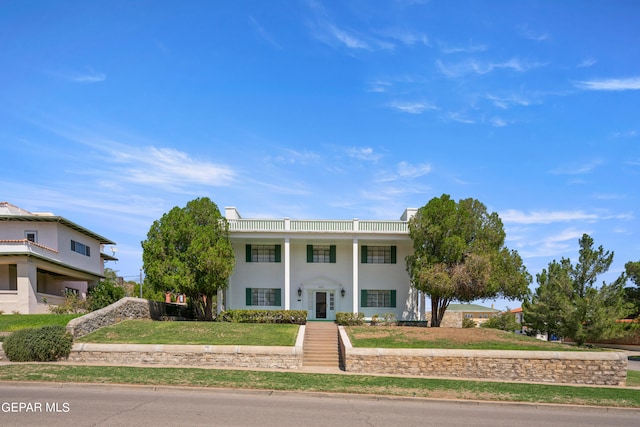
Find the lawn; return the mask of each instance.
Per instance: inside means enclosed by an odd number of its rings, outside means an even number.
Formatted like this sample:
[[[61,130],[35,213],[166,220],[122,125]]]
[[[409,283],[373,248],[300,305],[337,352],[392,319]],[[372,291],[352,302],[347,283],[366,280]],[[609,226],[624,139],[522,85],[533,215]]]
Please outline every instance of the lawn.
[[[353,347],[376,348],[423,348],[456,349],[503,350],[556,351],[577,351],[586,350],[572,346],[547,342],[530,337],[493,329],[475,328],[434,328],[383,326],[352,326],[345,328],[351,341]]]
[[[344,393],[430,398],[516,402],[565,404],[640,408],[640,390],[621,387],[585,387],[539,384],[486,382],[476,381],[335,374],[318,374],[291,372],[228,370],[189,368],[151,368],[83,366],[48,364],[13,364],[0,367],[0,381],[34,381],[115,384],[140,384],[148,385],[251,389],[293,391]]]
[[[194,322],[168,321],[164,322],[148,320],[127,320],[114,325],[101,328],[94,332],[74,341],[79,342],[112,343],[147,344],[170,344],[185,345],[189,344],[208,345],[242,345],[265,346],[294,346],[297,337],[299,326],[288,324],[251,324],[216,322]]]
[[[4,314],[0,316],[0,332],[13,332],[21,329],[30,328],[36,328],[49,325],[60,325],[65,326],[71,319],[84,315],[82,314],[12,314],[10,315]]]

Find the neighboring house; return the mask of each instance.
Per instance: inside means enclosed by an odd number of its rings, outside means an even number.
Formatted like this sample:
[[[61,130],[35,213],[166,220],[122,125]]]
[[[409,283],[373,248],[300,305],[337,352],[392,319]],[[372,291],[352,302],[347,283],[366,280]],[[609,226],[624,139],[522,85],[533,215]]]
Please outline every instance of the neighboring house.
[[[408,231],[408,221],[417,209],[407,209],[400,220],[314,220],[272,219],[244,219],[235,208],[229,207],[224,210],[236,259],[236,264],[227,289],[219,294],[219,301],[223,300],[226,309],[277,309],[308,310],[308,320],[334,320],[337,312],[362,312],[368,320],[375,314],[394,313],[400,320],[417,320],[424,317],[424,309],[418,307],[418,294],[411,286],[404,258],[413,251]]]
[[[105,261],[117,259],[102,252],[105,245],[114,245],[114,242],[64,218],[50,213],[32,213],[6,202],[0,202],[0,310],[7,314],[15,312],[23,314],[47,313],[49,304],[63,304],[65,293],[75,293],[82,299],[86,298],[88,288],[97,284],[103,276]]]
[[[476,324],[476,326],[480,326],[490,318],[498,315],[500,311],[493,308],[493,306],[489,308],[474,304],[449,304],[445,314],[450,313],[461,313],[463,318],[472,319]]]

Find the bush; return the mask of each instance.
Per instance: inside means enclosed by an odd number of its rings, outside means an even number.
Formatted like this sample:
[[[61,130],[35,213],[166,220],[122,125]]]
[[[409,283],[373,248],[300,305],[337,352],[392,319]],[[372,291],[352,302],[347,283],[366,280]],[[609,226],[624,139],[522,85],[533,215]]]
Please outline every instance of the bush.
[[[63,358],[67,358],[72,348],[73,338],[71,334],[67,333],[65,327],[58,325],[40,327],[19,330],[6,337],[3,344],[3,349],[8,359],[12,361],[19,362],[38,361],[40,362],[53,361]]]
[[[226,310],[217,317],[216,321],[239,323],[267,323],[290,324],[297,324],[299,325],[306,324],[307,314],[307,310]]]
[[[64,292],[65,301],[63,304],[57,305],[49,305],[49,311],[53,314],[71,314],[82,313],[86,312],[88,306],[87,301],[81,300],[77,294],[72,292]]]
[[[492,317],[486,321],[481,325],[482,328],[486,328],[497,329],[505,331],[517,331],[521,329],[521,325],[517,321],[514,313],[508,311],[501,313],[497,316]]]
[[[356,326],[365,324],[364,314],[360,312],[356,314],[349,312],[337,312],[336,315],[336,324],[343,326]]]
[[[463,318],[462,323],[462,327],[465,328],[475,328],[476,326],[476,324],[474,320],[470,318]]]
[[[104,280],[95,287],[89,288],[88,293],[88,311],[95,311],[116,302],[125,296],[125,293],[123,288],[109,281]]]

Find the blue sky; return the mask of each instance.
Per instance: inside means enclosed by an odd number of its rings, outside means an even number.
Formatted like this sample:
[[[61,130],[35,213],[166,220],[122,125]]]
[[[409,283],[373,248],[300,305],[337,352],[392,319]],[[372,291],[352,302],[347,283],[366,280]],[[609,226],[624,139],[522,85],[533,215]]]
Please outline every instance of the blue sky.
[[[127,278],[136,278],[141,266],[141,245],[152,222],[170,209],[202,195],[209,197],[221,208],[234,205],[244,217],[398,219],[406,207],[419,207],[446,192],[456,199],[474,197],[501,215],[507,234],[507,246],[519,251],[533,276],[554,259],[577,257],[578,239],[585,232],[616,255],[610,278],[622,271],[626,262],[640,260],[639,194],[640,156],[640,6],[636,1],[430,1],[410,0],[366,1],[275,0],[265,1],[12,1],[0,0],[0,138],[3,172],[0,176],[0,198],[30,211],[52,211],[118,242],[118,263],[108,265]]]

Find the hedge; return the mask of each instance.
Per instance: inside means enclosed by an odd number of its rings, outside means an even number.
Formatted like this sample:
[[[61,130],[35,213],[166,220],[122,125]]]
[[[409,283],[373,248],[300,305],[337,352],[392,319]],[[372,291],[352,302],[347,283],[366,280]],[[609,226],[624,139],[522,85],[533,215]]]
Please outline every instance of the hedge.
[[[17,331],[6,337],[3,343],[3,349],[5,354],[10,361],[20,362],[37,361],[41,362],[52,361],[68,357],[72,348],[73,338],[71,334],[67,333],[64,326],[56,325],[50,325],[39,328],[28,328]]]
[[[364,325],[365,321],[364,318],[364,314],[360,312],[356,314],[349,312],[337,312],[336,315],[336,324],[343,326],[351,326]]]
[[[306,324],[307,314],[307,310],[226,310],[219,314],[216,320],[224,322],[245,323],[269,323],[292,324]]]

